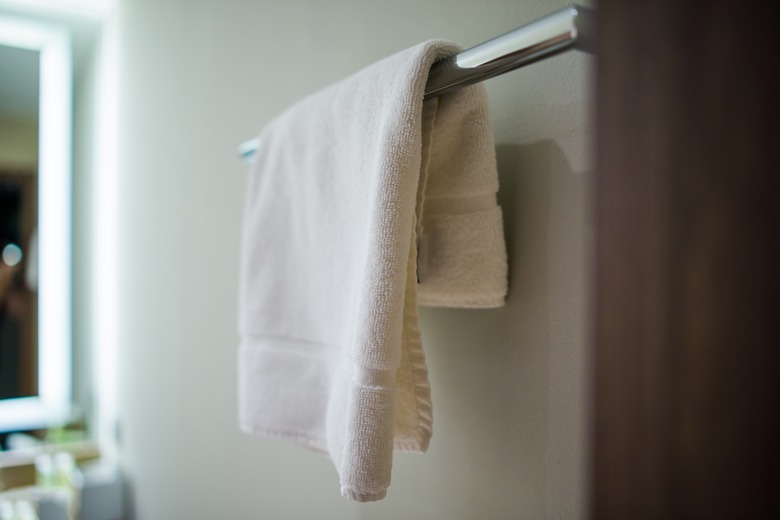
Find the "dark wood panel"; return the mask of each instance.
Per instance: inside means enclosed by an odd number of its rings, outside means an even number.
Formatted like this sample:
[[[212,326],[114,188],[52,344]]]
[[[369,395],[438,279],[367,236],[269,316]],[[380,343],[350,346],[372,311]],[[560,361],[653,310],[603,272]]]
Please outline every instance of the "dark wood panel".
[[[608,0],[600,2],[598,94],[599,165],[596,183],[597,242],[596,365],[592,514],[597,518],[780,518],[780,428],[780,365],[777,358],[780,347],[780,160],[776,27],[778,11],[775,3]]]

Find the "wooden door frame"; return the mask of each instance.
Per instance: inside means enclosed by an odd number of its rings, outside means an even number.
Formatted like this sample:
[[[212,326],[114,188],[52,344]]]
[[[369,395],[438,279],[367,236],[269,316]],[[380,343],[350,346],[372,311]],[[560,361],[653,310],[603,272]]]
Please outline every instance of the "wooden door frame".
[[[776,3],[606,0],[599,3],[598,85],[597,89],[598,165],[595,186],[597,230],[595,360],[596,371],[591,515],[596,518],[780,518],[780,405],[780,167],[780,151],[776,41]]]

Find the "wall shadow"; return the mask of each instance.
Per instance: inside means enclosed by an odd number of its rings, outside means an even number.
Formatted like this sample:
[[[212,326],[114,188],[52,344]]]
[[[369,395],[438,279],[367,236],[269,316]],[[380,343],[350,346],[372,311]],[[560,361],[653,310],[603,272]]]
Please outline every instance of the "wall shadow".
[[[549,449],[558,434],[551,431],[550,417],[561,404],[550,399],[562,400],[553,380],[555,357],[566,354],[553,346],[556,325],[568,317],[558,316],[553,299],[556,293],[551,266],[564,271],[572,271],[568,258],[580,258],[566,247],[579,247],[561,233],[578,233],[577,208],[559,206],[569,198],[580,197],[582,177],[573,173],[558,144],[549,140],[525,145],[498,145],[497,155],[500,178],[499,202],[503,210],[510,269],[509,293],[505,308],[486,310],[420,308],[421,327],[431,378],[434,407],[434,434],[429,453],[422,459],[402,454],[396,455],[392,493],[365,518],[384,518],[380,510],[439,518],[510,518],[520,513],[535,514],[546,510],[551,480],[547,470],[556,456]],[[433,508],[424,495],[452,498]],[[561,255],[562,264],[551,257]]]

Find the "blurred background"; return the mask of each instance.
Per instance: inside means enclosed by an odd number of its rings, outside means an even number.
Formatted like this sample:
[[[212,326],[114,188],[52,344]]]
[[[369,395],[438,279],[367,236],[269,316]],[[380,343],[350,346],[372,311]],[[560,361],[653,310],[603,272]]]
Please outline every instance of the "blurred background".
[[[421,326],[433,391],[434,435],[427,455],[395,454],[392,485],[385,500],[369,505],[342,500],[335,471],[329,459],[280,441],[254,438],[238,431],[236,385],[238,250],[247,169],[235,150],[290,104],[386,56],[429,39],[444,37],[467,48],[568,5],[550,0],[479,2],[432,0],[367,1],[165,0],[0,0],[0,17],[8,23],[32,24],[50,35],[22,50],[0,31],[0,147],[1,247],[16,244],[24,260],[3,259],[1,400],[3,483],[7,489],[39,481],[49,466],[72,481],[69,462],[58,465],[56,453],[69,452],[82,472],[80,485],[96,491],[84,500],[104,518],[153,519],[257,518],[422,519],[579,518],[586,517],[590,358],[588,352],[593,235],[589,186],[593,163],[592,56],[572,51],[486,82],[492,108],[510,265],[510,292],[505,308],[490,310],[421,309]],[[46,90],[45,52],[57,56],[73,74],[50,87],[71,102],[59,138],[68,149],[52,152],[41,143],[36,89]],[[49,174],[67,180],[54,222],[34,239],[45,158],[53,153],[71,168]],[[35,336],[36,300],[48,281],[60,285],[50,319],[63,324],[46,348]],[[36,286],[25,280],[25,270],[43,269],[47,247],[53,272]],[[36,376],[45,372],[58,383],[39,395]],[[37,262],[29,247],[35,239],[41,244]],[[33,463],[42,450],[55,462]],[[52,234],[61,240],[45,247]]]

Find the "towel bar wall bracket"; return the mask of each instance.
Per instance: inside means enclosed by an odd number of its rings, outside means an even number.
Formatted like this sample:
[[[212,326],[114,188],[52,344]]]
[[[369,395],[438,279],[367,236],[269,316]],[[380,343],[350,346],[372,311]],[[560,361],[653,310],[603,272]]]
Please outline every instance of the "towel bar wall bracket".
[[[575,49],[592,53],[595,47],[594,43],[595,31],[594,23],[595,13],[591,10],[575,4],[475,46],[434,64],[431,69],[425,91],[425,99],[429,99],[450,91],[483,81],[571,49]],[[251,162],[260,144],[259,139],[255,138],[241,144],[238,149],[239,156],[246,162]]]

